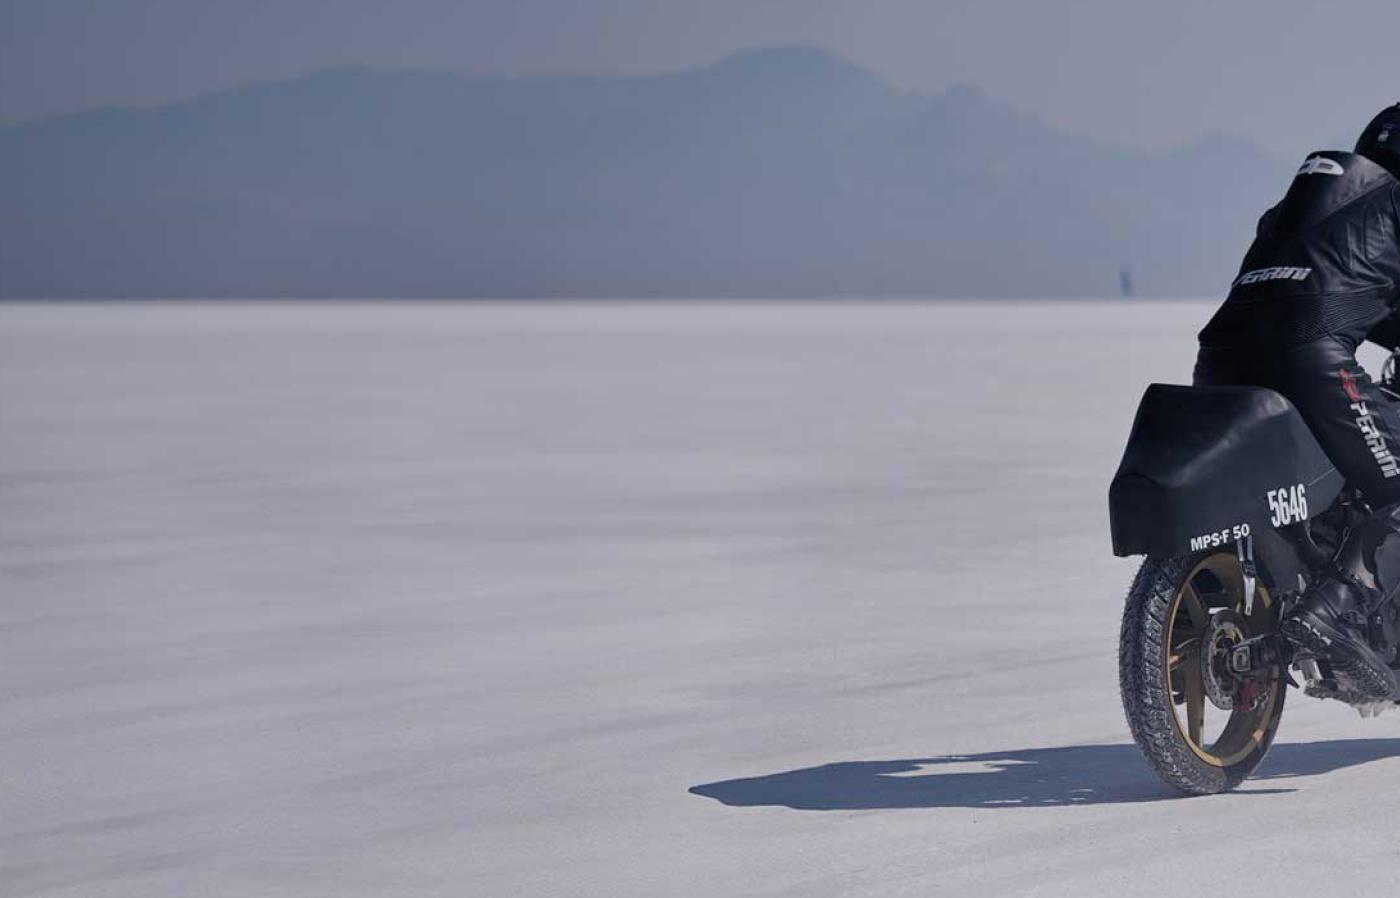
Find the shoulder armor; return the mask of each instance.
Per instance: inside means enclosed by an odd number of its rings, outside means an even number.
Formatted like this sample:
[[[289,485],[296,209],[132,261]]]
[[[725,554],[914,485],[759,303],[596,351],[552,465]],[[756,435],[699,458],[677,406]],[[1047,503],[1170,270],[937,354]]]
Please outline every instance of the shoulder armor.
[[[1394,186],[1397,180],[1385,168],[1358,154],[1336,151],[1325,151],[1310,154],[1300,168],[1286,196],[1279,206],[1273,224],[1275,237],[1298,233],[1312,227],[1355,200],[1387,185]]]

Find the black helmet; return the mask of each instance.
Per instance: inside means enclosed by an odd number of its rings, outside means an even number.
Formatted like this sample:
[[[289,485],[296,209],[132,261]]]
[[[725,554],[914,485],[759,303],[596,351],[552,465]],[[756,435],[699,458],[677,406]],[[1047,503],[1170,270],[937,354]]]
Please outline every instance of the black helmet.
[[[1364,156],[1388,169],[1391,173],[1400,179],[1400,102],[1380,112],[1362,134],[1355,148],[1357,154]]]

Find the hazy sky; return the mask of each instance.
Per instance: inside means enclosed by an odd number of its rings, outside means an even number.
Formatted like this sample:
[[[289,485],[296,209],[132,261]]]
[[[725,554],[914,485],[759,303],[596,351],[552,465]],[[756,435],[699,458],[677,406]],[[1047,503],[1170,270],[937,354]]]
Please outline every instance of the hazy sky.
[[[954,0],[338,0],[0,0],[0,119],[6,122],[111,103],[152,103],[254,80],[274,79],[332,65],[360,63],[507,72],[647,72],[707,63],[740,48],[801,42],[830,48],[876,71],[900,87],[931,92],[964,80],[1066,129],[1138,146],[1168,147],[1211,132],[1238,133],[1289,155],[1354,134],[1381,105],[1400,100],[1400,0]]]

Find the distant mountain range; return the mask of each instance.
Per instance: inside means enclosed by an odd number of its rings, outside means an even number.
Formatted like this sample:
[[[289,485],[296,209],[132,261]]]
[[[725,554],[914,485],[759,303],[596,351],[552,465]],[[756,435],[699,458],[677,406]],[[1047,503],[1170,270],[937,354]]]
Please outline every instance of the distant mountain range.
[[[1120,266],[1130,265],[1140,292],[1158,295],[1218,295],[1227,287],[1262,210],[1284,192],[1291,166],[1238,139],[1206,139],[1163,154],[1129,151],[1060,132],[964,86],[933,97],[899,92],[864,70],[826,53],[802,47],[744,52],[710,67],[648,77],[485,77],[452,73],[343,69],[224,92],[161,108],[104,110],[0,128],[0,295],[8,297],[480,297],[1094,296],[1118,293]]]

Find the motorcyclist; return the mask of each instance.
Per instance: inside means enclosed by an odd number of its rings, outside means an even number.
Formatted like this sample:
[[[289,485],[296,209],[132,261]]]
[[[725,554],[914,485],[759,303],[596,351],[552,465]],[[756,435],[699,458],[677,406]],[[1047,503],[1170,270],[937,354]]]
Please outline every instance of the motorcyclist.
[[[1288,638],[1326,658],[1352,691],[1376,700],[1396,694],[1396,676],[1365,639],[1365,623],[1370,612],[1400,587],[1400,414],[1355,360],[1356,346],[1368,339],[1394,351],[1400,341],[1400,103],[1383,110],[1364,131],[1353,153],[1322,151],[1308,156],[1283,200],[1265,214],[1227,299],[1202,331],[1194,381],[1198,384],[1245,384],[1272,388],[1287,397],[1298,409],[1330,459],[1375,512],[1350,533],[1336,557],[1335,570],[1316,580],[1281,626]]]

